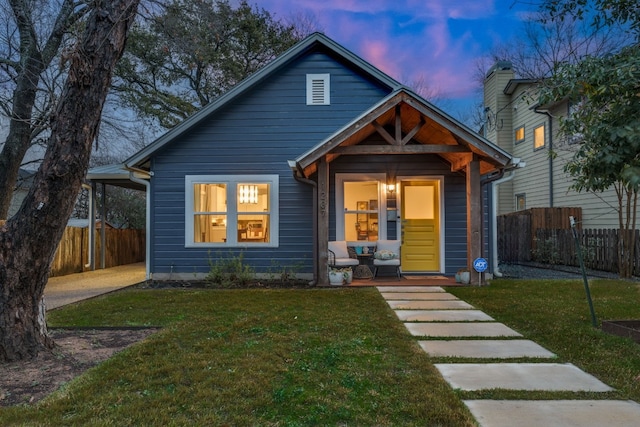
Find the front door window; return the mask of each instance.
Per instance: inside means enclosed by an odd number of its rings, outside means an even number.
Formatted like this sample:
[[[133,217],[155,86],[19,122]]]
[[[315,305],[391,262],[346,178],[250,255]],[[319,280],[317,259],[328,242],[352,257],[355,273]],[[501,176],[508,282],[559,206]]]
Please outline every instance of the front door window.
[[[361,174],[336,174],[336,240],[345,240],[350,242],[367,241],[374,242],[386,236],[386,223],[379,220],[386,209],[386,199],[382,190],[382,185],[385,181],[385,174],[375,174],[365,176]]]
[[[344,182],[344,206],[345,240],[352,241],[356,240],[361,241],[376,241],[378,238],[379,224],[378,204],[379,185],[377,181],[366,181],[362,182]]]

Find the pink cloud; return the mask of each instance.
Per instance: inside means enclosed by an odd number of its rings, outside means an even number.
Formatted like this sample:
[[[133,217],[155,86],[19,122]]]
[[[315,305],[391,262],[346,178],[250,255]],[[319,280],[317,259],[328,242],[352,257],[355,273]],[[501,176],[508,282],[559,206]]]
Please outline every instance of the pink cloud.
[[[487,53],[488,49],[505,35],[505,16],[510,15],[516,16],[523,12],[512,10],[511,3],[492,0],[322,0],[261,0],[259,6],[275,13],[277,18],[285,18],[300,13],[312,14],[317,22],[327,35],[345,47],[396,79],[407,82],[415,81],[424,78],[430,88],[437,88],[444,95],[454,97],[475,96],[477,84],[474,80],[475,61]]]

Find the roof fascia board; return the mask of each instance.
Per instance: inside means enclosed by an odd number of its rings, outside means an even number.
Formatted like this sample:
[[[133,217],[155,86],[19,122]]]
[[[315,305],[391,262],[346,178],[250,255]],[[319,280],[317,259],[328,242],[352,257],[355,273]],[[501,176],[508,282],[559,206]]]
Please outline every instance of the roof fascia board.
[[[539,83],[539,80],[535,79],[510,79],[502,92],[506,95],[511,95],[514,93],[518,86],[523,84],[528,85]]]
[[[220,96],[215,100],[161,136],[149,145],[132,156],[125,161],[126,167],[135,167],[147,161],[152,154],[170,142],[184,134],[210,115],[266,78],[287,64],[311,50],[318,44],[324,46],[346,60],[350,64],[358,68],[392,90],[400,86],[398,82],[348,50],[321,33],[314,33],[294,46],[277,58]]]

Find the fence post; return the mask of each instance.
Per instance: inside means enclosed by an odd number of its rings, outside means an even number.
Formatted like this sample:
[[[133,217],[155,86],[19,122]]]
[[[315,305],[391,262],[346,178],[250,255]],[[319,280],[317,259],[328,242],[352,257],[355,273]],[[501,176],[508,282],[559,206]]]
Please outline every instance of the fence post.
[[[583,281],[591,315],[592,325],[595,328],[597,328],[597,321],[594,309],[589,287],[585,269],[584,262],[580,245],[580,242],[577,235],[575,227],[575,221],[573,216],[569,216],[570,223],[573,233],[576,245],[577,253],[579,260],[583,278]]]

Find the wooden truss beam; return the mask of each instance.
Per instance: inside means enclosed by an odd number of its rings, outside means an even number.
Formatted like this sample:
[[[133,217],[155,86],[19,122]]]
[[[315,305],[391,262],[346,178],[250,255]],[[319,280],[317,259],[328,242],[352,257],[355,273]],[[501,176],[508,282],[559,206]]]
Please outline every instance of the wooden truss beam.
[[[388,154],[427,154],[450,153],[472,153],[469,149],[465,147],[457,145],[443,145],[421,144],[403,145],[402,146],[394,145],[357,145],[337,147],[332,153],[343,155],[365,155]]]

